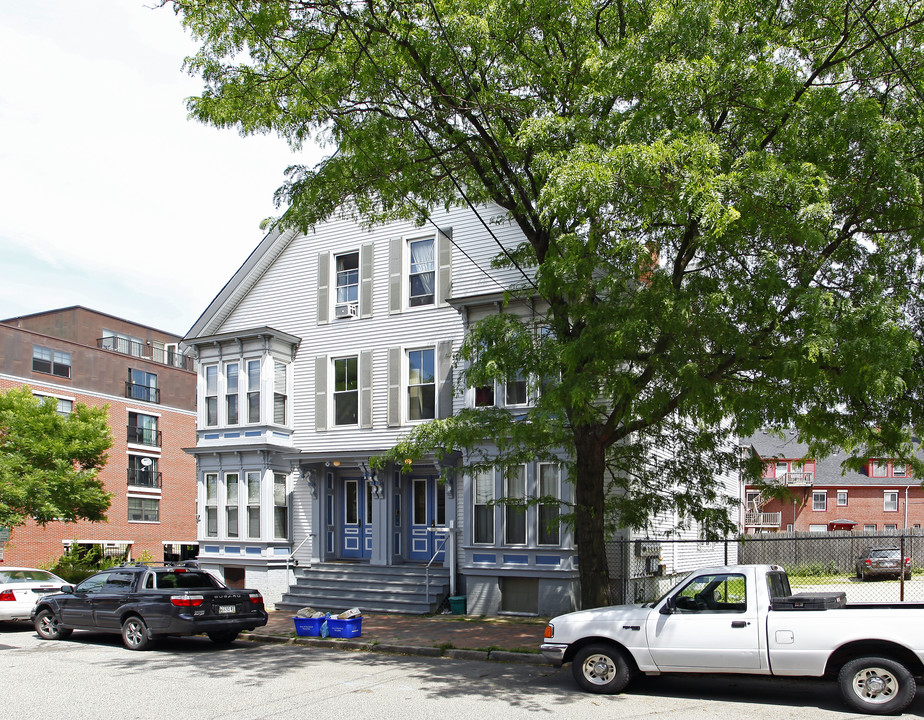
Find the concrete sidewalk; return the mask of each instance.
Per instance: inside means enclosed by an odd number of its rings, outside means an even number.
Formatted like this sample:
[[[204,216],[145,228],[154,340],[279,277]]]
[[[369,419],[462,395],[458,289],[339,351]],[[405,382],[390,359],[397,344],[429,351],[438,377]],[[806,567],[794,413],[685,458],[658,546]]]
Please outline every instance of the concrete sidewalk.
[[[546,623],[546,619],[534,619],[453,615],[418,616],[393,614],[362,615],[361,636],[348,639],[308,637],[297,637],[291,612],[270,611],[267,625],[241,636],[253,640],[351,650],[385,652],[401,654],[535,664],[546,664],[538,651]]]

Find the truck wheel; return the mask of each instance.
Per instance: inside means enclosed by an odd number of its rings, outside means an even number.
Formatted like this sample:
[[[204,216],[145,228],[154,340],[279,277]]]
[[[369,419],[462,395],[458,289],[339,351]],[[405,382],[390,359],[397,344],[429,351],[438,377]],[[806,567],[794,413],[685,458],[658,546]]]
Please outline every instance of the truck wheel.
[[[221,645],[231,644],[236,640],[240,632],[236,630],[230,630],[228,631],[221,631],[208,633],[209,639],[214,643]]]
[[[125,647],[131,650],[144,650],[149,648],[155,643],[144,621],[139,616],[130,616],[123,622],[121,630],[122,637]]]
[[[848,662],[841,669],[838,678],[839,686],[845,702],[854,709],[860,712],[870,714],[888,714],[899,713],[911,703],[916,693],[916,682],[907,668],[900,663],[887,658],[877,657],[863,657]]]
[[[610,644],[591,644],[578,651],[572,662],[572,673],[577,683],[583,690],[594,693],[609,694],[621,692],[631,680],[631,673],[628,662],[623,652]]]
[[[43,609],[36,614],[34,621],[34,627],[38,635],[42,638],[48,640],[64,640],[72,634],[72,629],[61,628],[57,619],[52,611],[48,609]]]

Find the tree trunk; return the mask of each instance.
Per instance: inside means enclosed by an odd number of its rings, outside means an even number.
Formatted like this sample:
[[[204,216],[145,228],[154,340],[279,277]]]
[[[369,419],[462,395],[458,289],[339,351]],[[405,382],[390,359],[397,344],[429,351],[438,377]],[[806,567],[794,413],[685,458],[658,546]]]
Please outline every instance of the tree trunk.
[[[583,609],[603,606],[609,604],[609,574],[605,548],[604,502],[605,498],[605,447],[593,429],[588,427],[575,427],[575,443],[576,453],[575,464],[577,476],[574,480],[576,508],[575,517],[575,538],[578,548],[581,603]]]

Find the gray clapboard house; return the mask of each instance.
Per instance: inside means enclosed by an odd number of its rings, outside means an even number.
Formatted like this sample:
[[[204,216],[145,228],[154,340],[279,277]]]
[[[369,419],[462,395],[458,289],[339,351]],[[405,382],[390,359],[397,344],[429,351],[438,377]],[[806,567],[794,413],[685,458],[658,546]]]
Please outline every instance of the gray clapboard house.
[[[500,496],[571,496],[559,465],[530,462],[512,473],[490,472],[474,478],[457,471],[441,482],[437,459],[372,472],[368,458],[390,448],[417,423],[448,416],[465,406],[493,405],[526,408],[531,400],[523,378],[493,387],[453,392],[453,357],[470,321],[494,312],[517,312],[530,322],[531,306],[503,307],[503,290],[520,280],[516,271],[490,268],[499,243],[512,247],[523,237],[510,223],[494,223],[490,234],[473,211],[456,209],[436,213],[428,226],[399,221],[369,229],[347,218],[329,220],[306,234],[289,231],[269,233],[191,328],[185,340],[199,359],[197,444],[188,450],[197,460],[200,562],[231,584],[259,588],[276,607],[333,610],[356,606],[368,611],[433,612],[448,594],[466,595],[468,613],[493,614],[505,611],[551,615],[574,608],[577,601],[576,553],[569,529],[548,524],[549,508],[531,506],[524,512],[490,504]],[[500,209],[481,208],[481,217],[502,216]]]

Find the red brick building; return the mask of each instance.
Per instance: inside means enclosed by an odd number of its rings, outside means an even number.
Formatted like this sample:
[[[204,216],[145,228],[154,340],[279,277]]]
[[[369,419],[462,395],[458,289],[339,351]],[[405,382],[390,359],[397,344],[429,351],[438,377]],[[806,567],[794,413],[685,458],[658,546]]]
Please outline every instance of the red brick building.
[[[747,450],[764,460],[764,479],[766,483],[784,486],[789,489],[789,498],[784,500],[771,498],[758,487],[745,486],[742,525],[746,533],[783,531],[824,532],[835,530],[886,531],[920,528],[924,522],[924,494],[920,481],[911,476],[911,467],[889,458],[870,458],[861,472],[842,469],[843,457],[833,456],[820,460],[811,457],[806,446],[798,442],[795,432],[787,432],[783,438],[763,432],[746,439]]]
[[[100,476],[113,496],[107,522],[52,523],[43,528],[31,523],[13,529],[7,542],[0,542],[0,564],[33,566],[57,559],[71,542],[99,546],[106,555],[126,554],[135,560],[145,552],[158,561],[168,558],[196,556],[196,461],[181,449],[196,444],[196,373],[191,359],[178,352],[179,336],[77,306],[0,321],[0,392],[26,385],[37,395],[57,398],[59,412],[69,412],[75,402],[95,407],[108,406],[109,424],[114,442]]]

